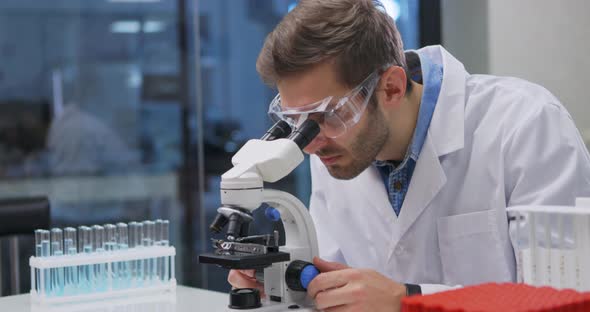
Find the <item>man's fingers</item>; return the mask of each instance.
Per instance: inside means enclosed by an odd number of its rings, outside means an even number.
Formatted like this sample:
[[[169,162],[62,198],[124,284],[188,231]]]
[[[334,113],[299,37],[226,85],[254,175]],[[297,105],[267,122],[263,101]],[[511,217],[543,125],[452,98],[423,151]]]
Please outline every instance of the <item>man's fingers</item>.
[[[254,278],[255,276],[255,270],[237,270],[241,273],[249,277]]]
[[[254,270],[230,270],[228,277],[228,281],[232,286],[234,288],[255,288],[259,290],[261,297],[265,297],[264,286],[265,285],[257,281],[254,277]],[[250,272],[247,271],[252,271],[250,277]]]
[[[256,288],[257,284],[258,284],[255,278],[251,277],[236,270],[230,270],[230,272],[228,276],[228,281],[233,287],[240,288]]]
[[[321,272],[328,272],[345,269],[349,267],[345,265],[337,262],[332,262],[326,261],[318,257],[314,257],[313,262],[314,266]]]
[[[317,309],[322,310],[326,309],[346,306],[348,304],[353,303],[355,299],[355,295],[351,289],[350,284],[343,287],[335,288],[330,289],[322,291],[317,294],[315,298],[315,304]]]
[[[320,274],[312,280],[308,286],[307,291],[309,297],[315,299],[319,292],[334,288],[341,287],[345,285],[348,280],[345,275],[347,270],[336,271],[323,273]]]

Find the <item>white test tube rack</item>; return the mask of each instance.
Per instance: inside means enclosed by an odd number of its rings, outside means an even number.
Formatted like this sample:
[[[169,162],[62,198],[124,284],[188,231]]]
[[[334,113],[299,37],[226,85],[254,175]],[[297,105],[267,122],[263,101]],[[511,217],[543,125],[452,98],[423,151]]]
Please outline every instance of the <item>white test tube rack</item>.
[[[516,221],[514,246],[517,264],[517,281],[536,286],[549,286],[561,289],[568,288],[580,291],[590,291],[590,198],[577,198],[576,207],[566,206],[516,206],[508,208],[508,215]],[[526,228],[520,225],[526,223]],[[565,222],[566,218],[571,222]],[[566,229],[567,225],[572,228]]]
[[[175,268],[174,263],[176,252],[174,247],[157,245],[144,248],[135,248],[97,253],[68,255],[44,257],[31,257],[29,261],[31,274],[31,301],[40,304],[56,304],[94,300],[149,293],[162,292],[171,292],[176,290]],[[88,292],[55,296],[49,294],[46,285],[50,284],[45,279],[52,276],[44,272],[50,273],[51,269],[70,268],[77,270],[82,266],[102,264],[106,267],[106,287],[105,291]],[[132,283],[128,288],[120,288],[114,287],[114,282],[112,268],[114,264],[140,260],[151,260],[166,259],[169,265],[165,279],[147,283]],[[39,272],[38,277],[35,272]]]

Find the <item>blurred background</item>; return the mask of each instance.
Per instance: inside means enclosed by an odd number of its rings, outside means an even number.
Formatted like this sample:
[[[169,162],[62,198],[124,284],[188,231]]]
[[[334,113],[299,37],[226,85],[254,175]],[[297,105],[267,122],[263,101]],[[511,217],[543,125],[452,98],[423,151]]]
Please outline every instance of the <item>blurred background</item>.
[[[163,218],[171,220],[171,242],[177,248],[176,275],[180,284],[222,291],[229,290],[224,269],[198,265],[197,255],[210,249],[210,236],[207,229],[219,205],[219,176],[231,166],[230,158],[247,139],[261,136],[271,124],[266,114],[268,104],[277,92],[261,83],[255,69],[255,62],[265,37],[298,1],[288,0],[0,0],[0,199],[47,197],[51,205],[50,226],[62,227]],[[590,82],[583,70],[589,68],[590,42],[586,31],[590,24],[584,14],[590,11],[590,2],[578,0],[564,2],[524,0],[516,2],[505,0],[382,0],[387,12],[396,20],[407,49],[442,43],[464,63],[470,72],[518,76],[541,84],[557,95],[571,112],[586,141],[590,143],[590,109],[582,91]],[[26,235],[19,238],[17,284],[9,273],[14,257],[4,256],[12,252],[9,244],[0,238],[0,296],[29,291],[28,257],[34,253],[32,239]],[[307,205],[310,191],[309,168],[307,162],[286,178],[272,186],[293,193]],[[258,218],[257,231],[265,233],[281,227]]]

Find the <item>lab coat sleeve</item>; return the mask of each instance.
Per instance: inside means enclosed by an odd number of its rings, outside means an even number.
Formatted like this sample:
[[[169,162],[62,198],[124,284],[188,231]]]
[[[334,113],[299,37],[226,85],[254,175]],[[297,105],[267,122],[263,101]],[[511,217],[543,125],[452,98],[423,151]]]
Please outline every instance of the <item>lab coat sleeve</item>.
[[[326,201],[326,196],[324,188],[322,188],[322,184],[327,182],[322,182],[322,174],[326,174],[323,164],[318,160],[316,156],[311,156],[310,160],[312,187],[310,202],[310,211],[316,230],[319,248],[319,254],[322,259],[335,262],[346,264],[346,262],[341,252],[339,245],[326,225],[330,223],[330,213]]]
[[[524,205],[574,205],[576,197],[590,197],[590,157],[579,133],[571,117],[562,105],[555,103],[548,103],[527,117],[508,137],[506,142],[505,165],[505,190],[507,206]]]

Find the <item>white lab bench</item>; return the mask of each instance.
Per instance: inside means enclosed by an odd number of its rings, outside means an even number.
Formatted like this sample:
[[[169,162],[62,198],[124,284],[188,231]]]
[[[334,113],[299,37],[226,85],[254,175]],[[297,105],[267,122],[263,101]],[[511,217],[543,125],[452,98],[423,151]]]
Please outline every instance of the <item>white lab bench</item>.
[[[223,311],[228,311],[227,307],[229,299],[229,294],[200,289],[183,286],[177,286],[175,292],[158,295],[142,296],[127,298],[112,299],[100,301],[71,304],[38,306],[37,304],[31,304],[30,297],[28,294],[4,297],[0,297],[0,311],[13,312],[52,312],[56,311],[65,312],[189,312],[204,311],[208,312]],[[252,311],[278,311],[275,309],[257,309]],[[308,309],[298,309],[299,312],[312,311]]]
[[[178,286],[175,292],[160,295],[132,298],[112,299],[94,302],[68,304],[56,306],[48,305],[46,306],[32,305],[28,294],[5,297],[0,298],[0,311],[20,312],[67,311],[91,311],[95,312],[104,311],[143,311],[164,312],[223,311],[226,309],[228,301],[228,294],[183,286]]]

